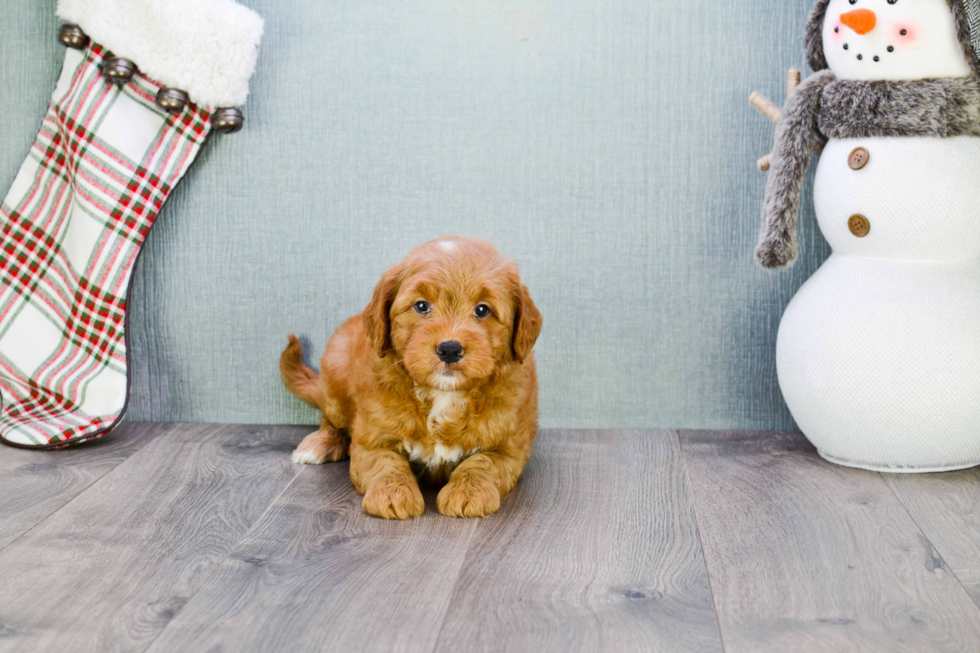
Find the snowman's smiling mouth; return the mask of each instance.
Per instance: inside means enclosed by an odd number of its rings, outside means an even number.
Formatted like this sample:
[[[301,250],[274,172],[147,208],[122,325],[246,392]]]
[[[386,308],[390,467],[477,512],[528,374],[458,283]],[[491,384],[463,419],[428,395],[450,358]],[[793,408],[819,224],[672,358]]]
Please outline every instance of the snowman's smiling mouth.
[[[873,62],[880,62],[881,58],[879,55],[873,55]],[[864,57],[863,53],[858,53],[856,56],[857,60],[862,61]],[[892,46],[887,46],[887,53],[894,53],[894,47]],[[844,50],[849,50],[849,44],[845,42],[842,46]]]

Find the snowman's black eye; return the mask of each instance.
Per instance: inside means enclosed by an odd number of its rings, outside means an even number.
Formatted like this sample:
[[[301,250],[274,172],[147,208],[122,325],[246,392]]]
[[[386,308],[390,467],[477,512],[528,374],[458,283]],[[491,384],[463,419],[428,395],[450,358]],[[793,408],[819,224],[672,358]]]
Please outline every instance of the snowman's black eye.
[[[414,304],[414,309],[417,313],[422,314],[427,314],[431,312],[431,308],[427,301],[419,301]]]
[[[857,4],[857,1],[859,0],[849,0],[850,4],[853,5]]]
[[[893,5],[897,3],[898,0],[887,0],[889,5],[890,4]]]
[[[485,304],[479,304],[474,311],[474,315],[478,318],[484,318],[488,316],[491,311],[489,307]]]

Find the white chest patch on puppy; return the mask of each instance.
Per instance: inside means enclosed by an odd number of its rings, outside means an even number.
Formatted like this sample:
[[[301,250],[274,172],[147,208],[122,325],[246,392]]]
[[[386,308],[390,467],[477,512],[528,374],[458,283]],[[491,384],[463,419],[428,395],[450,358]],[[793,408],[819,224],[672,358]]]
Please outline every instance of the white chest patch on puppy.
[[[462,392],[447,390],[440,390],[417,387],[415,393],[419,401],[429,404],[426,423],[430,433],[436,433],[445,426],[462,421],[469,404],[468,400]],[[455,466],[473,451],[467,452],[462,446],[448,446],[437,440],[432,449],[428,450],[422,443],[416,442],[404,441],[403,445],[410,461],[432,468],[447,466]]]
[[[465,410],[467,402],[466,398],[460,392],[450,391],[434,391],[431,396],[432,404],[428,414],[428,423],[430,430],[437,427],[446,422],[451,422],[455,420],[459,412]]]
[[[459,421],[468,407],[468,400],[462,392],[416,388],[416,397],[422,402],[431,402],[427,416],[427,427],[430,432],[438,430],[445,425]]]

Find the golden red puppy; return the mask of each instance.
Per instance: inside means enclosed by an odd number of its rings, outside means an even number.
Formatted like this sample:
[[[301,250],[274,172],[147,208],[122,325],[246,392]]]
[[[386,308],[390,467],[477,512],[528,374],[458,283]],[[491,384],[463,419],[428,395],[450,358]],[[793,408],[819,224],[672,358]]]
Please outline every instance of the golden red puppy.
[[[350,476],[367,512],[383,518],[406,519],[422,515],[425,506],[416,476],[444,485],[437,496],[437,508],[442,514],[458,517],[482,517],[496,512],[519,478],[531,452],[537,428],[537,379],[532,349],[542,328],[542,317],[519,276],[517,266],[487,241],[462,237],[444,237],[419,246],[383,275],[366,310],[343,324],[332,336],[322,357],[320,375],[301,363],[302,347],[293,335],[281,356],[280,369],[287,389],[323,413],[319,430],[306,437],[292,454],[295,463],[318,464],[351,456]]]

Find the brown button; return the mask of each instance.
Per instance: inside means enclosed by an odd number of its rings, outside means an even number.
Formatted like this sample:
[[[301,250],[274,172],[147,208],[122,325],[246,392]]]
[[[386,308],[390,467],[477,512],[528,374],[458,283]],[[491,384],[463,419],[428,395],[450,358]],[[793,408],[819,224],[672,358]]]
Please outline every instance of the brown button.
[[[849,157],[848,162],[849,167],[854,170],[860,170],[866,166],[870,159],[870,155],[867,149],[859,147],[852,151]]]
[[[862,238],[868,234],[870,230],[870,222],[864,215],[856,214],[850,217],[848,221],[848,226],[851,233],[857,237]]]

